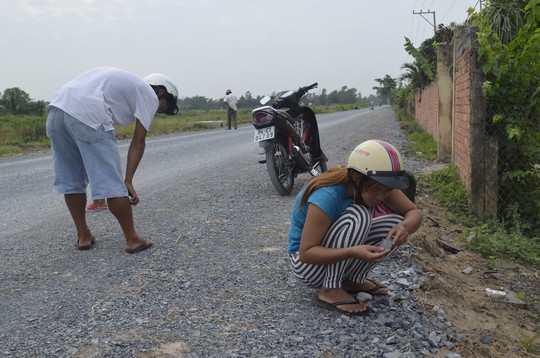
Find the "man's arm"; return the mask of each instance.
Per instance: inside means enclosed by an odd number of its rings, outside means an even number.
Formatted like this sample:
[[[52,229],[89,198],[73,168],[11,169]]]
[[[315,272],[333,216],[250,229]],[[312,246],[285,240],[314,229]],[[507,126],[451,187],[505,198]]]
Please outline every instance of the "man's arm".
[[[130,197],[130,201],[132,205],[138,204],[139,200],[138,196],[133,186],[132,181],[145,149],[145,139],[148,132],[137,118],[134,132],[129,148],[127,158],[127,164],[125,178],[125,184],[128,190],[128,193]]]

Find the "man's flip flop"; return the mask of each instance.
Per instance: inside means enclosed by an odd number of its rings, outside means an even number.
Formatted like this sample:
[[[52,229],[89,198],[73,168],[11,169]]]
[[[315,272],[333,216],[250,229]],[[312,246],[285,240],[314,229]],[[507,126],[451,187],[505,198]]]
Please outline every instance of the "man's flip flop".
[[[94,240],[96,239],[92,238],[90,245],[84,245],[84,246],[79,244],[79,238],[76,242],[76,247],[77,249],[82,251],[91,249],[94,245],[96,241]]]
[[[333,310],[342,314],[353,316],[362,316],[368,314],[369,310],[369,308],[368,307],[365,311],[359,312],[349,312],[339,309],[338,306],[349,304],[359,304],[359,301],[355,299],[350,301],[341,301],[332,303],[322,300],[319,298],[317,301],[317,305],[323,308],[330,309],[328,310]]]
[[[147,249],[153,246],[151,241],[144,241],[144,243],[138,247],[133,249],[125,249],[125,252],[131,254],[139,252]]]

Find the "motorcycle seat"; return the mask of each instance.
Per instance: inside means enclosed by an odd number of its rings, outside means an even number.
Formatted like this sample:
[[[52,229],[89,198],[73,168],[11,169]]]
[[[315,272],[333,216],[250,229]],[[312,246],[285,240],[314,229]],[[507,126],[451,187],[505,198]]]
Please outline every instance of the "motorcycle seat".
[[[275,109],[275,110],[278,114],[280,116],[286,119],[291,123],[294,123],[294,120],[292,116],[287,112],[283,110],[279,109]]]

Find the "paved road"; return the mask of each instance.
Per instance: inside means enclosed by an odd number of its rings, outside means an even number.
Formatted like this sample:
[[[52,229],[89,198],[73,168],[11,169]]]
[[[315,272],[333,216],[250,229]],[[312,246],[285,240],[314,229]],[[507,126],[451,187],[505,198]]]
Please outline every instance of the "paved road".
[[[265,166],[258,163],[258,146],[253,141],[253,126],[245,125],[234,131],[220,129],[149,139],[145,155],[133,182],[142,202],[133,210],[137,228],[143,237],[154,241],[155,247],[135,255],[124,254],[122,233],[110,212],[89,213],[89,223],[97,239],[96,248],[85,252],[75,251],[75,234],[62,197],[51,192],[52,168],[50,153],[0,159],[0,201],[2,205],[0,230],[0,356],[29,357],[140,357],[142,353],[179,356],[183,352],[188,356],[266,356],[313,356],[314,352],[322,355],[328,346],[340,357],[350,348],[348,340],[340,350],[331,342],[343,342],[341,329],[326,329],[336,317],[332,312],[323,312],[310,302],[314,293],[301,287],[290,275],[286,255],[286,237],[291,206],[308,174],[299,175],[292,197],[281,197],[272,187]],[[318,116],[323,150],[329,159],[329,166],[344,164],[352,148],[362,141],[373,138],[390,138],[398,147],[407,142],[388,106],[373,111],[359,110]],[[305,347],[302,340],[315,330],[322,331],[325,341]],[[122,142],[120,148],[124,156],[128,143]]]
[[[190,182],[203,175],[219,175],[221,168],[236,168],[235,173],[250,172],[247,177],[230,178],[221,180],[245,180],[248,186],[253,174],[257,176],[257,180],[264,182],[266,178],[265,166],[258,164],[258,145],[252,141],[254,127],[247,125],[236,131],[215,130],[150,139],[143,159],[135,178],[135,187],[143,201],[150,199],[153,191],[167,189],[175,192],[186,182]],[[0,241],[3,245],[14,244],[13,240],[26,231],[43,230],[49,225],[57,225],[65,221],[65,206],[61,197],[53,193],[51,187],[53,177],[50,153],[0,159],[0,202],[4,203],[0,223]],[[364,110],[319,116],[322,146],[330,160],[329,165],[341,164],[343,159],[342,149],[349,150],[353,144],[360,141],[353,136],[369,137],[371,131],[361,129],[361,124],[364,119],[373,121],[374,113]],[[128,145],[125,140],[119,144],[124,160]],[[272,191],[271,184],[265,190]]]

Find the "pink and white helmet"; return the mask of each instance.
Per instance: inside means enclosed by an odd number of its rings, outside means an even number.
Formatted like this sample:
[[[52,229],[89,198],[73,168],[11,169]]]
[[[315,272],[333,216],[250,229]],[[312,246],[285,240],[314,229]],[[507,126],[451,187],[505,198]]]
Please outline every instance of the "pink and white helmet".
[[[401,155],[393,145],[381,140],[368,140],[358,145],[349,156],[347,165],[347,169],[353,169],[382,184],[391,188],[398,189],[405,189],[409,187],[410,183],[408,178],[405,174],[405,169]]]

